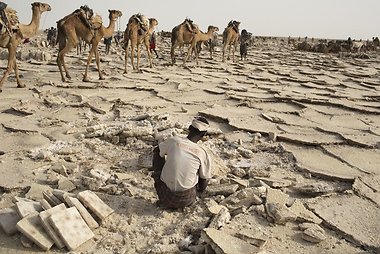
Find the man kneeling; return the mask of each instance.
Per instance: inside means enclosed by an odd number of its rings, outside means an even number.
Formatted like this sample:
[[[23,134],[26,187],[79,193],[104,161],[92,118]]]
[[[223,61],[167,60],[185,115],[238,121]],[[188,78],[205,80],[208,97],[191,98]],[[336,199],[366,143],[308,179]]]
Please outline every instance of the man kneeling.
[[[209,125],[208,121],[203,117],[197,117],[192,122],[189,128],[189,133],[187,137],[174,136],[161,143],[154,149],[153,160],[153,167],[154,171],[153,176],[155,183],[154,185],[159,198],[158,205],[169,208],[182,208],[191,205],[196,199],[197,192],[203,192],[206,188],[208,183],[207,179],[211,178],[211,159],[206,150],[197,143],[207,132]]]

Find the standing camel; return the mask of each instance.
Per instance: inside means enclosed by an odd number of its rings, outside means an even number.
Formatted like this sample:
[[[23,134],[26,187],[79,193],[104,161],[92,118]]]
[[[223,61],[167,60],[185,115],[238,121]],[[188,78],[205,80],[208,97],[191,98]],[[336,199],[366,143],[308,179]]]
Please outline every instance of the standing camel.
[[[193,21],[189,19],[185,19],[181,24],[177,26],[172,29],[171,40],[172,45],[171,48],[171,57],[172,63],[174,66],[175,60],[175,49],[178,47],[183,47],[185,43],[186,44],[190,44],[194,37],[194,35],[200,32],[198,26],[194,24],[193,25]]]
[[[239,35],[239,28],[240,22],[234,20],[229,22],[223,33],[223,54],[222,61],[225,62],[225,51],[228,45],[229,49],[228,56],[228,60],[230,59],[231,47],[232,45],[233,47],[233,62],[235,62],[235,51],[238,43]]]
[[[125,68],[124,73],[127,73],[128,50],[129,46],[130,41],[131,55],[131,62],[133,70],[137,70],[134,64],[134,58],[135,48],[137,48],[137,69],[139,72],[140,52],[140,44],[144,42],[149,60],[150,68],[153,67],[152,63],[152,59],[150,49],[150,38],[155,28],[158,24],[158,21],[154,18],[150,18],[148,19],[144,16],[140,14],[136,14],[131,16],[128,22],[127,27],[124,33],[125,60]]]
[[[196,64],[199,65],[198,60],[199,52],[197,48],[196,48],[198,43],[201,43],[209,40],[212,38],[213,38],[215,32],[219,31],[218,27],[217,27],[210,25],[209,27],[208,25],[208,29],[207,33],[202,33],[204,32],[199,31],[199,33],[194,34],[193,38],[189,47],[188,50],[187,56],[184,59],[184,64],[185,66],[186,62],[193,51],[195,51],[196,59]]]
[[[42,13],[47,11],[51,11],[51,6],[45,3],[35,2],[32,5],[32,20],[28,25],[24,24],[18,24],[18,31],[11,30],[11,31],[0,34],[0,47],[7,48],[8,52],[8,61],[7,68],[0,82],[0,92],[2,91],[2,87],[6,79],[13,69],[15,72],[17,84],[17,88],[22,88],[26,86],[20,82],[17,63],[16,62],[16,54],[17,46],[26,38],[30,38],[34,36],[37,32],[39,28],[41,15]]]
[[[83,79],[84,83],[89,81],[87,74],[88,72],[88,68],[93,56],[95,56],[99,77],[100,81],[104,79],[103,75],[100,68],[100,62],[98,49],[98,45],[102,38],[112,36],[114,32],[117,19],[122,16],[122,12],[117,10],[109,10],[109,25],[106,29],[100,22],[96,22],[100,24],[88,24],[86,21],[86,12],[84,11],[75,12],[71,15],[69,15],[57,22],[59,50],[57,58],[57,63],[61,76],[63,82],[65,82],[65,77],[63,74],[62,65],[65,71],[66,78],[70,79],[71,77],[68,71],[65,63],[64,56],[80,42],[80,39],[91,45],[91,47],[87,61],[85,72]]]

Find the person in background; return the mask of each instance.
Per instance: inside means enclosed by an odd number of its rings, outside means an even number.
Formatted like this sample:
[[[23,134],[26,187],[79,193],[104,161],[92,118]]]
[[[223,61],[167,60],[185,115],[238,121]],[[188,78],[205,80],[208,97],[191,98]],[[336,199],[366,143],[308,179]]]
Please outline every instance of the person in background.
[[[209,124],[206,118],[202,117],[195,117],[189,127],[189,132],[187,137],[174,136],[160,143],[153,151],[153,167],[154,171],[152,176],[154,179],[154,184],[159,200],[157,204],[162,207],[175,209],[189,206],[195,202],[197,194],[203,192],[207,187],[208,181],[211,177],[211,158],[207,151],[201,146],[197,144],[207,132]]]
[[[105,38],[104,37],[104,42],[106,49],[105,47],[105,52],[108,56],[110,49],[110,48],[112,41],[112,35],[111,37]]]
[[[156,50],[156,35],[154,30],[153,32],[150,39],[150,50],[151,54],[153,50],[154,51],[156,55],[157,58],[159,58],[158,54]]]

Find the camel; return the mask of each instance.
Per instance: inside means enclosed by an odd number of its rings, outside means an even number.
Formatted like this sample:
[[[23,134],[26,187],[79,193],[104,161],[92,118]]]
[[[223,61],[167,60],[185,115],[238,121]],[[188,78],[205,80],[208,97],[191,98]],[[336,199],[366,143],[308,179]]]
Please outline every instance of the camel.
[[[100,81],[104,79],[103,75],[100,68],[100,62],[98,49],[98,45],[102,38],[112,36],[114,32],[117,19],[122,16],[122,12],[118,10],[109,10],[109,26],[105,28],[102,24],[99,16],[93,18],[92,25],[86,22],[88,13],[84,10],[81,10],[65,17],[57,22],[58,38],[57,38],[59,45],[59,52],[57,58],[57,63],[61,76],[62,81],[65,82],[66,80],[62,70],[62,65],[65,71],[66,78],[70,79],[71,77],[68,71],[65,63],[64,56],[80,42],[80,39],[91,45],[91,47],[87,61],[86,67],[83,79],[83,82],[90,82],[87,75],[88,71],[88,68],[93,56],[95,56],[99,77]]]
[[[193,51],[195,51],[196,60],[196,64],[199,65],[198,60],[199,52],[197,48],[196,48],[198,43],[201,43],[209,40],[214,37],[214,33],[219,31],[218,27],[217,27],[211,25],[207,27],[209,28],[208,29],[207,33],[202,33],[204,32],[199,31],[199,33],[194,34],[193,38],[189,47],[188,50],[187,56],[184,59],[184,64],[185,66],[186,62]]]
[[[171,40],[172,45],[171,48],[171,57],[172,63],[174,66],[175,60],[175,52],[174,52],[177,47],[181,47],[185,44],[189,44],[193,41],[194,35],[200,32],[198,26],[194,24],[193,25],[193,21],[189,19],[185,19],[181,24],[177,26],[172,29]]]
[[[22,88],[26,86],[20,82],[17,63],[16,62],[16,54],[17,46],[26,38],[30,38],[34,36],[37,32],[40,24],[40,20],[42,13],[47,11],[51,11],[51,8],[49,4],[37,2],[33,2],[32,5],[32,21],[28,24],[18,24],[18,31],[10,31],[12,35],[11,37],[9,32],[7,32],[0,34],[0,47],[7,48],[8,52],[8,61],[7,68],[0,82],[0,92],[2,91],[2,87],[9,74],[11,73],[12,69],[15,71],[16,79],[18,88]]]
[[[240,22],[238,21],[233,20],[228,23],[228,24],[223,33],[223,54],[222,61],[225,62],[225,51],[228,45],[229,49],[228,58],[226,59],[230,59],[231,47],[232,45],[233,47],[233,62],[235,62],[235,52],[237,45],[239,37],[239,28]]]
[[[144,42],[149,60],[150,68],[153,67],[152,63],[152,59],[150,49],[150,38],[155,28],[158,24],[158,21],[154,18],[150,18],[148,19],[144,16],[140,14],[136,14],[131,16],[128,22],[127,27],[124,33],[125,62],[125,66],[124,73],[127,73],[128,50],[129,46],[130,41],[131,55],[131,63],[134,71],[136,67],[134,63],[134,58],[135,48],[137,48],[137,69],[139,72],[140,54],[140,44]]]

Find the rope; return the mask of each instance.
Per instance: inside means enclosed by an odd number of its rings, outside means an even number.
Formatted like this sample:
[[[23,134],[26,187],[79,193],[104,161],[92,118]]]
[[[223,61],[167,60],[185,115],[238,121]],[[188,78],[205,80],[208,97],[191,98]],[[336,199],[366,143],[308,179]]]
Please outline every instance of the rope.
[[[44,29],[46,20],[48,13],[47,11],[44,17],[43,23],[41,28],[42,28],[43,31]]]

